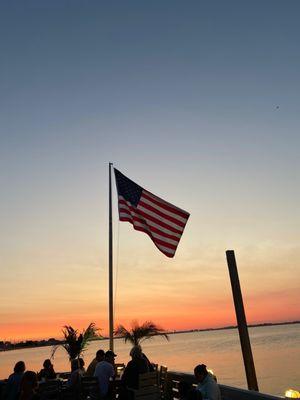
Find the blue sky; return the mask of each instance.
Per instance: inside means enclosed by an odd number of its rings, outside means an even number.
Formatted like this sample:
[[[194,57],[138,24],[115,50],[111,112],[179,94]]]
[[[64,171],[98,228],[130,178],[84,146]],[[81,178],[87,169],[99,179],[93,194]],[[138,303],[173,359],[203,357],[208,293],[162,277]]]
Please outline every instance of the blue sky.
[[[187,259],[205,265],[223,262],[225,248],[234,247],[247,261],[246,276],[251,276],[251,256],[255,259],[254,277],[260,272],[259,265],[266,264],[269,272],[279,263],[280,278],[265,276],[265,282],[271,280],[278,293],[290,285],[295,288],[295,276],[299,277],[299,134],[300,90],[299,17],[300,5],[298,1],[215,1],[113,2],[89,1],[2,1],[0,17],[0,48],[2,56],[0,66],[0,182],[2,189],[0,204],[0,260],[4,287],[8,281],[21,286],[26,276],[35,276],[36,286],[42,286],[48,271],[53,271],[52,284],[59,286],[60,274],[70,275],[69,265],[79,264],[76,274],[82,278],[92,265],[96,272],[99,264],[104,275],[107,247],[107,165],[110,160],[126,175],[159,196],[189,211],[191,217],[177,255],[176,265],[186,265]],[[147,254],[155,265],[166,264],[147,237],[122,226],[120,240],[128,268],[132,269]],[[30,306],[41,301],[43,293],[31,297]],[[216,270],[216,278],[221,282],[225,277]],[[12,302],[6,289],[5,301]]]

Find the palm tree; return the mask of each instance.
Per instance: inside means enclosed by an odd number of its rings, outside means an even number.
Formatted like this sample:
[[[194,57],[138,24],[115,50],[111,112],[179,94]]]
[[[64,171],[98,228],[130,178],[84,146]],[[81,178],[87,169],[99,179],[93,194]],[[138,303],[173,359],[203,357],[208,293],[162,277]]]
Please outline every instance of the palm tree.
[[[62,330],[63,335],[65,340],[60,344],[53,346],[52,351],[51,358],[53,358],[55,353],[57,349],[61,346],[65,349],[69,356],[70,361],[74,359],[79,358],[80,356],[85,350],[90,340],[98,336],[97,333],[98,329],[94,323],[90,323],[88,327],[79,334],[78,335],[78,331],[71,326],[65,325]]]
[[[127,330],[123,325],[118,325],[114,332],[114,336],[123,337],[125,343],[128,341],[134,345],[138,345],[142,342],[153,337],[153,336],[160,335],[164,337],[169,341],[169,337],[165,331],[165,330],[155,324],[151,321],[146,321],[140,326],[137,321],[133,321],[131,325],[131,329]]]

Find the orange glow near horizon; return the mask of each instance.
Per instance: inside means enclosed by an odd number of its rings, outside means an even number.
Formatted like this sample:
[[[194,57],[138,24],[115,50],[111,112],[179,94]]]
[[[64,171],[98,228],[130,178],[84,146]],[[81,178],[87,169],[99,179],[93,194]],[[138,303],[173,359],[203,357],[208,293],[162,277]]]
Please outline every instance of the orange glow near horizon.
[[[145,234],[134,231],[129,224],[115,222],[115,231],[119,231],[119,242],[118,253],[115,257],[115,325],[121,323],[128,327],[132,320],[144,321],[151,320],[166,330],[200,329],[236,325],[236,321],[224,249],[228,248],[229,239],[224,232],[225,221],[219,228],[208,223],[202,228],[208,239],[198,244],[199,224],[191,218],[180,243],[176,256],[171,260],[159,253]],[[90,322],[95,322],[105,337],[108,333],[108,303],[107,242],[103,241],[99,249],[97,231],[82,230],[70,238],[68,230],[50,233],[40,239],[37,234],[26,247],[2,257],[8,266],[4,272],[1,289],[3,306],[0,310],[0,340],[44,339],[51,337],[60,338],[63,325],[70,325],[79,330],[86,328]],[[255,239],[259,244],[248,247],[249,239],[236,231],[236,237],[242,236],[239,242],[233,240],[248,324],[299,320],[300,293],[298,288],[297,267],[300,263],[300,252],[296,240],[291,238],[288,247],[275,237],[272,242],[259,239],[260,229],[255,229]]]
[[[192,305],[190,303],[173,306],[169,306],[166,304],[158,310],[150,312],[148,305],[138,307],[138,311],[132,312],[128,309],[123,310],[124,317],[115,320],[115,325],[121,323],[127,327],[130,327],[132,321],[137,319],[140,324],[147,320],[151,320],[168,331],[179,330],[214,328],[232,325],[236,325],[234,309],[231,299],[226,298],[222,304],[204,304],[201,308],[201,303]],[[1,334],[2,340],[17,341],[32,339],[34,340],[47,339],[53,337],[58,338],[62,337],[61,330],[64,324],[71,325],[80,330],[86,328],[90,322],[95,322],[97,326],[102,330],[98,331],[104,336],[108,335],[107,326],[109,322],[105,319],[100,319],[95,313],[84,316],[78,316],[70,315],[67,317],[54,313],[46,320],[42,313],[39,315],[37,311],[34,317],[22,322],[9,322],[0,324]],[[277,322],[298,320],[298,308],[296,303],[292,306],[284,293],[276,302],[272,301],[265,303],[263,309],[258,297],[257,302],[254,298],[250,304],[246,305],[247,319],[249,324],[269,322]],[[189,312],[185,313],[188,308]]]

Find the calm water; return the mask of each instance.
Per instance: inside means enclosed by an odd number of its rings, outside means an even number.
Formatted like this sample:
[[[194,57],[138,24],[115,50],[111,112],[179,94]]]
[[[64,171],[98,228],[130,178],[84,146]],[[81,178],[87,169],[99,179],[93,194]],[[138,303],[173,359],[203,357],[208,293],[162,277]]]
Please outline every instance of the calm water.
[[[192,373],[194,366],[199,363],[204,363],[214,371],[220,383],[238,387],[247,388],[237,329],[220,331],[184,333],[171,335],[169,342],[159,337],[144,343],[143,348],[150,360],[161,365],[167,365],[170,370]],[[259,387],[261,392],[277,395],[283,395],[286,389],[291,388],[300,390],[300,324],[267,327],[249,328]],[[50,357],[51,348],[46,346],[41,348],[25,349],[0,353],[0,378],[6,378],[17,361],[24,359],[27,369],[37,371],[41,368],[43,360]],[[118,355],[116,362],[128,362],[130,345],[124,343],[120,340],[115,340],[115,351]],[[69,371],[68,359],[64,350],[60,349],[56,353],[54,364],[56,371]],[[91,343],[84,355],[85,361],[88,365],[98,348],[108,349],[108,340]]]

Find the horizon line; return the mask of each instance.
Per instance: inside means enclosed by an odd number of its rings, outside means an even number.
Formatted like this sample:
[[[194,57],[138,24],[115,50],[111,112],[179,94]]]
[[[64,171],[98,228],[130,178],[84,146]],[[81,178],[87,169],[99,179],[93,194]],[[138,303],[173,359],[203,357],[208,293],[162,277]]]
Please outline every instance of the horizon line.
[[[196,328],[185,329],[175,330],[165,330],[165,334],[175,334],[193,332],[198,332],[213,331],[220,330],[237,329],[239,325],[225,325],[227,326],[218,327]],[[299,324],[300,320],[294,320],[292,321],[268,322],[257,323],[247,324],[247,327],[251,328],[252,327],[276,326],[280,325]],[[24,339],[17,341],[3,340],[4,343],[10,342],[12,345],[29,342],[40,342],[54,339],[55,340],[61,340],[54,337],[49,338],[33,339],[26,338],[28,339]],[[99,340],[108,340],[110,336],[103,336],[101,337],[97,337],[91,340]],[[123,337],[114,337],[114,339],[120,339]],[[157,335],[152,335],[155,336]]]

